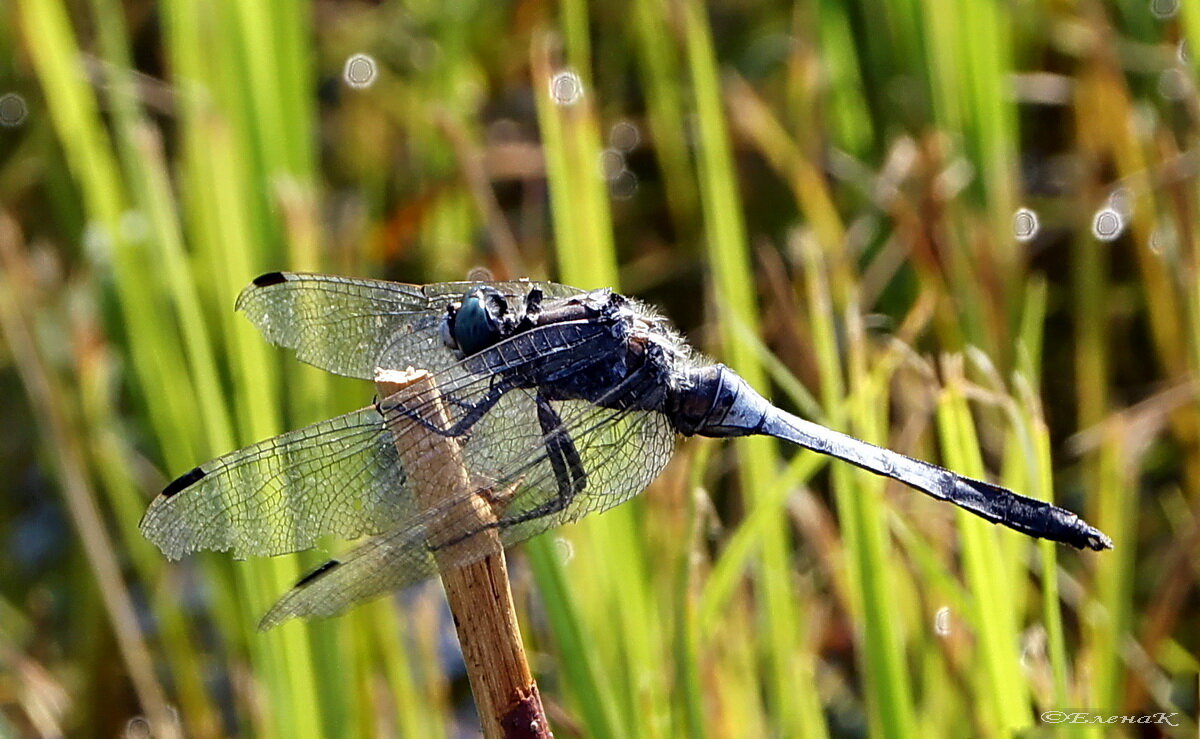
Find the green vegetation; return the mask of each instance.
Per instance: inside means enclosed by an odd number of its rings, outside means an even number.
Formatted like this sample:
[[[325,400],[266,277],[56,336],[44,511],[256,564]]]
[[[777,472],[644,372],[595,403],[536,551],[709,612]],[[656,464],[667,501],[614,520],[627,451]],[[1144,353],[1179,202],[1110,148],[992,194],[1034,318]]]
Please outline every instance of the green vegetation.
[[[522,630],[559,736],[1006,736],[1036,727],[1074,736],[1108,736],[1111,727],[1045,724],[1043,711],[1174,715],[1175,731],[1195,735],[1200,657],[1200,282],[1199,95],[1200,5],[1172,0],[1125,0],[1104,4],[818,0],[791,5],[655,0],[615,3],[277,3],[18,0],[0,7],[0,527],[7,565],[0,569],[0,735],[168,733],[173,713],[187,736],[441,736],[473,727],[436,582],[330,621],[254,631],[261,613],[325,552],[235,563],[219,552],[169,564],[136,530],[143,508],[169,477],[236,447],[366,403],[372,388],[325,375],[270,347],[232,308],[237,291],[259,272],[287,268],[422,282],[461,279],[474,267],[589,286],[612,285],[657,303],[702,347],[782,404],[824,424],[1075,509],[1114,538],[1116,550],[1095,555],[1035,542],[857,470],[765,440],[683,442],[670,469],[639,500],[527,544],[511,554]]]

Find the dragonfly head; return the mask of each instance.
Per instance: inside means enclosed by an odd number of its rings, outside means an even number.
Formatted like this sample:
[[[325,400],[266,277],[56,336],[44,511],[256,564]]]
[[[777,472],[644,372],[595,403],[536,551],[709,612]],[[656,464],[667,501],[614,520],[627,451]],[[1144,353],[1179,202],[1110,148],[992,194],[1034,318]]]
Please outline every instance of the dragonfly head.
[[[493,345],[505,337],[507,329],[512,320],[508,315],[508,305],[502,294],[491,286],[472,287],[466,294],[460,304],[450,306],[442,326],[442,339],[446,346],[462,356],[473,355]]]

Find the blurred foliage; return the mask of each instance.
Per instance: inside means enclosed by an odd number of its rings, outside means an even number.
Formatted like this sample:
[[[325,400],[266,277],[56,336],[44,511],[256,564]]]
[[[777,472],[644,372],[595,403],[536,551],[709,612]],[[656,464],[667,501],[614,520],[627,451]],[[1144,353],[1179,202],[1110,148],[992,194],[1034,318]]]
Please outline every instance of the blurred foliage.
[[[667,473],[636,501],[512,552],[522,627],[559,736],[1007,735],[1038,725],[1044,710],[1119,715],[1174,714],[1172,732],[1196,734],[1200,640],[1200,421],[1196,373],[1200,365],[1200,106],[1196,74],[1200,5],[1173,0],[943,2],[814,0],[793,5],[646,0],[611,3],[277,3],[15,0],[0,6],[0,528],[0,735],[459,735],[476,727],[439,587],[434,582],[329,621],[254,632],[258,617],[321,553],[236,563],[217,553],[170,565],[136,531],[141,511],[167,479],[218,453],[365,403],[371,388],[325,376],[272,349],[231,309],[236,292],[260,271],[300,269],[420,282],[463,278],[471,268],[618,288],[657,303],[700,345],[792,410],[853,434],[1071,507],[1114,537],[1115,551],[1087,554],[1030,541],[870,475],[765,441],[686,441]],[[1061,734],[1103,735],[1112,729],[1068,723]]]

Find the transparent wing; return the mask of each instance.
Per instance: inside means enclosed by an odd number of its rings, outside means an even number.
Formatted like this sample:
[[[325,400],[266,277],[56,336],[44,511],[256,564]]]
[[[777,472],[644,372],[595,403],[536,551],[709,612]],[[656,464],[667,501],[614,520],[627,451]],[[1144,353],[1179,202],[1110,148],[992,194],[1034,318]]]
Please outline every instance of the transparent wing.
[[[437,373],[457,360],[441,342],[439,327],[448,303],[462,297],[469,287],[480,283],[454,282],[420,285],[302,273],[275,272],[260,276],[240,294],[236,305],[263,333],[270,343],[294,349],[300,360],[336,374],[373,380],[375,368],[400,369],[413,365]],[[507,296],[514,310],[532,287],[540,287],[547,298],[559,298],[582,293],[579,289],[547,282],[515,281],[488,283]]]
[[[592,511],[609,508],[639,493],[665,467],[673,449],[674,431],[663,414],[625,409],[663,388],[644,366],[634,369],[592,402],[548,399],[527,387],[565,387],[576,375],[603,376],[613,358],[616,339],[608,326],[586,322],[554,324],[521,334],[433,375],[444,414],[433,414],[428,403],[403,401],[399,393],[372,407],[271,439],[198,467],[172,483],[151,506],[142,524],[144,533],[172,558],[199,549],[232,549],[237,556],[275,554],[309,548],[321,534],[336,534],[346,538],[379,533],[341,562],[330,562],[300,582],[263,620],[266,628],[292,616],[325,616],[425,577],[435,571],[434,548],[446,567],[473,561],[486,552],[480,531],[499,528],[502,541],[509,545]],[[469,481],[459,495],[418,511],[402,460],[409,459],[420,434],[396,436],[389,430],[402,423],[432,425],[436,417],[438,432],[457,438]],[[489,528],[465,513],[463,504],[478,495],[490,505],[498,518]],[[506,385],[513,377],[526,387]]]
[[[151,504],[141,522],[142,533],[173,560],[197,550],[231,551],[236,558],[279,554],[311,548],[324,534],[350,538],[382,532],[411,516],[408,497],[400,494],[407,481],[392,436],[376,407],[369,407],[269,439],[198,466],[171,483]]]
[[[236,558],[276,555],[311,548],[325,534],[350,539],[394,529],[404,531],[419,525],[412,493],[391,431],[377,407],[373,406],[269,439],[206,463],[175,479],[151,504],[140,525],[144,535],[173,560],[197,550],[231,551]],[[460,426],[464,438],[477,447],[510,448],[514,442],[492,436],[507,435],[515,439],[523,424],[537,426],[536,415],[509,414],[508,427],[480,423],[496,405],[510,407],[495,368],[503,366],[509,377],[520,378],[535,367],[546,376],[567,376],[590,367],[610,352],[613,338],[605,327],[583,323],[570,326],[556,325],[530,331],[473,356],[434,375],[452,425]],[[430,409],[414,405],[392,410],[420,420]],[[532,446],[526,453],[537,453],[537,439],[521,441]]]
[[[662,414],[639,411],[614,411],[578,401],[556,403],[563,421],[562,428],[571,436],[587,474],[587,484],[561,511],[512,524],[504,524],[560,495],[555,472],[546,450],[544,434],[531,431],[529,416],[536,398],[526,391],[513,391],[484,420],[488,427],[473,434],[462,450],[477,487],[415,518],[405,528],[372,538],[344,558],[327,562],[308,575],[274,605],[259,624],[267,630],[292,617],[326,617],[339,614],[356,604],[382,596],[436,573],[439,566],[429,542],[430,530],[443,532],[457,528],[464,496],[485,495],[492,501],[507,501],[498,524],[505,547],[592,512],[608,509],[637,495],[660,473],[671,457],[675,433]],[[463,529],[453,545],[439,552],[442,567],[460,566],[477,560],[490,550],[481,529]]]
[[[436,562],[424,542],[421,529],[409,529],[373,537],[341,559],[328,561],[303,578],[271,607],[259,623],[259,630],[267,630],[291,618],[323,618],[340,614],[355,604],[379,597],[426,578],[436,572]]]

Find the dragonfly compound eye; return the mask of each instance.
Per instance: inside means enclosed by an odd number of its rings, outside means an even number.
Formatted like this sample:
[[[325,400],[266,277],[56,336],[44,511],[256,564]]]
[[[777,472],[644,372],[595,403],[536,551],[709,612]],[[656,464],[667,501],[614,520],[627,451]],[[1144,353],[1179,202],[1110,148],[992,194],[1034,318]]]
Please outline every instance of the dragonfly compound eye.
[[[468,293],[454,316],[451,329],[453,337],[459,349],[467,356],[472,355],[487,348],[503,338],[503,317],[507,310],[507,306],[502,296],[492,288],[477,288]]]

